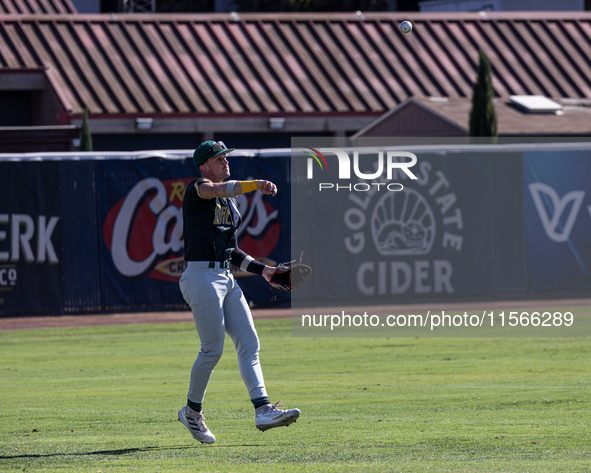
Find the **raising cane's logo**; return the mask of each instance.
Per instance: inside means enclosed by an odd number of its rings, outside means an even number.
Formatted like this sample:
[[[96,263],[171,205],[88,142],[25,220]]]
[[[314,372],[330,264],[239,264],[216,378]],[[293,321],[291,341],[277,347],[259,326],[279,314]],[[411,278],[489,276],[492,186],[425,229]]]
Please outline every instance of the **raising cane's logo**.
[[[193,178],[179,178],[162,181],[157,178],[146,178],[139,182],[109,210],[103,226],[103,237],[115,267],[120,274],[128,278],[138,278],[147,277],[164,281],[177,282],[186,266],[184,259],[182,204],[184,194]],[[280,233],[280,224],[277,212],[259,191],[246,195],[240,195],[237,199],[243,222],[238,231],[239,248],[256,258],[269,261],[266,257],[276,248]]]

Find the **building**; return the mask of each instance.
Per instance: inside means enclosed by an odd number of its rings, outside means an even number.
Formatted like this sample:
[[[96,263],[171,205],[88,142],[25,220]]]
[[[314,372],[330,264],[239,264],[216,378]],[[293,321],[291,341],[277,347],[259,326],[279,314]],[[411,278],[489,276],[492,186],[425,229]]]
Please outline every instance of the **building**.
[[[80,126],[84,109],[88,109],[95,150],[191,149],[204,139],[220,139],[238,147],[286,147],[292,136],[351,136],[412,97],[415,108],[420,103],[454,122],[452,108],[467,108],[478,63],[478,48],[484,51],[492,64],[494,92],[500,105],[512,95],[541,95],[559,103],[576,102],[581,109],[591,98],[591,14],[584,12],[438,13],[382,13],[302,14],[165,14],[89,15],[66,13],[0,14],[0,126]],[[406,18],[414,23],[413,33],[403,35],[397,26]],[[527,113],[517,124],[534,119]],[[566,122],[572,115],[569,111],[559,118]]]
[[[432,98],[410,98],[383,115],[351,137],[355,143],[363,143],[363,138],[390,137],[469,137],[469,117],[472,105],[469,99]],[[539,109],[523,107],[518,104],[519,99],[523,97],[541,99],[541,96],[512,96],[508,98],[498,98],[493,101],[497,115],[498,133],[499,137],[541,137],[550,135],[557,138],[591,137],[591,100],[565,99],[560,103],[550,101],[552,107]]]

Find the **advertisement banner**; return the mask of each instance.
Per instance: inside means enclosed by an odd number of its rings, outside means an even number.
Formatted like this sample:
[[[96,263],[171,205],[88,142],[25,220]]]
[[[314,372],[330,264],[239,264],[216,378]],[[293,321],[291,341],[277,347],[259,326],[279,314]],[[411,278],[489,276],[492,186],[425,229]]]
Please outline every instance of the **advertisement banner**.
[[[310,286],[294,294],[293,300],[305,304],[327,301],[349,301],[372,304],[389,303],[394,301],[484,293],[491,290],[492,223],[490,217],[491,198],[487,157],[467,154],[449,154],[445,156],[418,152],[393,155],[377,149],[366,153],[332,148],[309,148],[307,153],[294,152],[292,159],[292,216],[293,222],[306,222],[294,230],[294,258],[299,257],[299,246],[305,249],[314,271]],[[413,163],[406,167],[396,164]]]
[[[1,162],[0,167],[0,313],[16,314],[62,312],[64,304],[62,274],[62,238],[59,181],[59,162]]]
[[[168,308],[173,309],[186,307],[178,286],[178,281],[185,268],[183,241],[182,201],[187,188],[199,176],[192,159],[167,160],[155,157],[135,160],[103,161],[98,164],[98,192],[101,245],[103,303],[107,310],[117,310],[131,307]],[[288,249],[281,246],[282,232],[289,236],[289,226],[285,232],[280,221],[283,213],[277,197],[263,196],[259,191],[236,198],[244,222],[239,230],[239,246],[254,257],[272,262],[288,257]],[[240,156],[229,156],[232,175],[239,179],[247,179],[253,176],[276,181],[278,187],[286,189],[285,166],[273,166],[273,161]],[[254,305],[261,305],[270,299],[269,286],[263,279],[236,274],[246,297]]]
[[[535,292],[551,290],[571,291],[591,289],[591,184],[588,179],[591,174],[591,151],[557,151],[555,152],[525,152],[523,156],[527,231],[528,260],[530,280],[530,291]]]

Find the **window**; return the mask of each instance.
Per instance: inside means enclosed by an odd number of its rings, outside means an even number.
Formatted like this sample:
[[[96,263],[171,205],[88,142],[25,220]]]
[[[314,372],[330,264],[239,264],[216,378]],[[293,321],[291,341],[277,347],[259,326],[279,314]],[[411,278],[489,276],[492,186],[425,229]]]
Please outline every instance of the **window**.
[[[32,93],[29,91],[0,91],[0,126],[31,126],[32,122],[31,111],[31,97]]]

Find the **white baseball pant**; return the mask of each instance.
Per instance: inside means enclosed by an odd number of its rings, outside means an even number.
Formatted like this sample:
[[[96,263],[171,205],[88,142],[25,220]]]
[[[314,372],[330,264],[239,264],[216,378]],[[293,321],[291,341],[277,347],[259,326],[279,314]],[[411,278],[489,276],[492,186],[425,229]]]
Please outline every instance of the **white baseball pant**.
[[[191,371],[190,385],[188,395],[189,400],[196,403],[202,403],[210,377],[223,352],[225,333],[233,340],[237,353],[240,373],[251,399],[267,396],[259,356],[260,345],[249,307],[240,288],[229,270],[220,268],[220,264],[216,261],[215,268],[209,268],[209,261],[199,262],[190,261],[179,282],[180,288],[184,299],[191,308],[201,343],[201,349]]]

